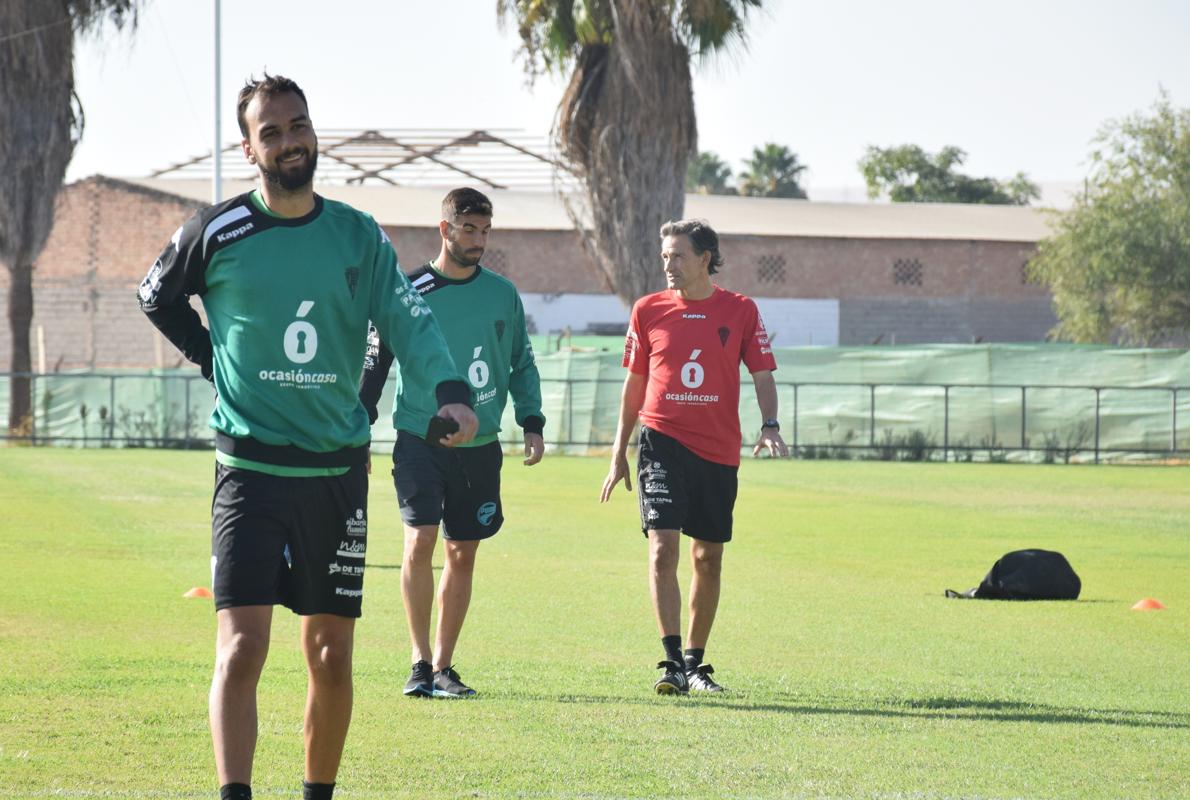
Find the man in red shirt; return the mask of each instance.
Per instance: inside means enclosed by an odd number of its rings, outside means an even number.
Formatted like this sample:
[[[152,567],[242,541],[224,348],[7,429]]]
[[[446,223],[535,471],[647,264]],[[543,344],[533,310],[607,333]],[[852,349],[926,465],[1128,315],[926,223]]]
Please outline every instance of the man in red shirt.
[[[772,372],[776,369],[767,334],[753,300],[713,285],[711,277],[723,262],[716,232],[703,220],[666,222],[660,232],[667,289],[639,299],[632,310],[623,363],[628,367],[610,469],[602,487],[601,502],[606,502],[620,479],[632,491],[626,451],[634,424],[641,419],[637,471],[642,529],[649,541],[651,595],[666,657],[657,667],[665,671],[654,687],[659,694],[686,694],[688,690],[722,692],[703,656],[718,605],[723,547],[731,538],[741,441],[739,414],[739,365],[743,361],[752,375],[763,425],[752,455],[767,450],[772,457],[788,455],[779,431],[777,393]],[[689,602],[688,649],[682,652],[680,629],[681,594],[677,579],[680,533],[690,537],[693,572]]]

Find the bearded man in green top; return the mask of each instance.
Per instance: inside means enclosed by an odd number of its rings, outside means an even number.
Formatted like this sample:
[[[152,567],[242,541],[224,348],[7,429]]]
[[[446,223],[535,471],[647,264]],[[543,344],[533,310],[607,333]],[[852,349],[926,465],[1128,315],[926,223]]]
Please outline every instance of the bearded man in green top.
[[[425,386],[403,379],[394,404],[393,423],[398,435],[393,454],[393,475],[405,531],[401,583],[412,647],[413,671],[404,691],[409,696],[456,698],[473,696],[475,691],[463,683],[451,661],[470,602],[475,559],[479,543],[499,531],[504,519],[500,495],[500,472],[503,457],[498,432],[509,393],[513,396],[516,423],[524,429],[525,465],[538,464],[544,453],[540,382],[527,332],[523,304],[512,282],[480,265],[491,226],[492,201],[474,189],[453,189],[443,200],[439,228],[442,243],[438,257],[410,274],[410,281],[440,323],[455,362],[465,371],[480,429],[473,443],[447,451],[425,437],[435,404]],[[372,420],[393,358],[383,331],[372,330],[360,394]],[[445,541],[445,562],[438,590],[438,618],[434,649],[429,640],[434,588],[431,560],[441,523]]]
[[[245,157],[261,174],[259,189],[197,212],[175,234],[140,286],[139,303],[151,322],[214,383],[218,398],[210,423],[216,432],[216,476],[212,515],[212,576],[217,614],[217,649],[209,712],[222,800],[251,799],[250,784],[257,729],[256,689],[269,646],[273,606],[281,603],[301,616],[301,642],[308,669],[303,792],[306,800],[331,798],[351,714],[353,631],[360,612],[367,537],[367,464],[370,424],[357,392],[369,319],[393,346],[405,378],[432,389],[439,416],[453,420],[459,428],[444,444],[461,444],[473,438],[477,423],[465,385],[432,314],[403,275],[387,236],[370,216],[315,194],[312,184],[318,144],[303,91],[291,79],[266,75],[262,81],[249,80],[238,96],[237,114]],[[209,330],[188,301],[193,294],[202,298]]]

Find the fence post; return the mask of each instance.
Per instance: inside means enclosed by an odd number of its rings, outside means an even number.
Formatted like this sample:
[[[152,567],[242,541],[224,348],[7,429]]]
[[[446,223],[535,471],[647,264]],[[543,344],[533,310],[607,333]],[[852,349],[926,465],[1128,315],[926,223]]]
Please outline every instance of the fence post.
[[[1026,449],[1027,445],[1026,431],[1027,429],[1027,396],[1026,398],[1027,387],[1022,385],[1021,387],[1021,414],[1020,447],[1022,451]]]
[[[37,375],[34,373],[29,373],[30,383],[29,387],[30,399],[30,428],[29,433],[31,444],[36,446],[37,442],[37,412],[39,404],[37,401],[36,382]],[[45,419],[47,430],[49,429],[49,422]]]
[[[869,384],[870,394],[870,446],[874,447],[876,442],[875,431],[876,422],[875,421],[875,400],[876,384]]]
[[[1095,441],[1094,446],[1095,464],[1100,464],[1100,388],[1095,386]]]
[[[116,392],[116,376],[113,375],[109,377],[109,406],[108,423],[109,429],[107,437],[108,444],[111,445],[114,439],[114,429],[116,422],[115,396]]]
[[[797,458],[797,386],[794,382],[794,458]]]
[[[189,450],[191,443],[191,438],[190,434],[191,428],[191,411],[190,407],[192,378],[188,377],[185,380],[185,405],[184,428],[184,449]]]
[[[945,385],[944,388],[944,456],[943,460],[945,464],[949,459],[948,453],[949,447],[949,385]]]
[[[1178,452],[1177,429],[1177,406],[1178,390],[1176,387],[1172,389],[1171,410],[1171,439],[1170,448],[1172,454]]]

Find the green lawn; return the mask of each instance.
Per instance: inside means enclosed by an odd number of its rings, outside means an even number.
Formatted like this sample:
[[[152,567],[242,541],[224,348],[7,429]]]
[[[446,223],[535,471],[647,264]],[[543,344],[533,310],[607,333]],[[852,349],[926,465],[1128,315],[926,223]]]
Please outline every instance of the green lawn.
[[[414,701],[400,696],[409,661],[399,594],[400,522],[386,471],[374,481],[364,617],[357,632],[355,715],[339,780],[341,797],[528,797],[1185,798],[1190,792],[1190,470],[1176,467],[1094,467],[846,462],[745,462],[718,623],[707,654],[729,696],[662,698],[650,692],[660,651],[645,584],[645,543],[636,531],[635,494],[597,505],[605,460],[556,458],[530,470],[509,457],[505,473],[506,529],[481,548],[475,598],[457,655],[459,672],[482,693],[474,701]],[[210,601],[182,599],[184,590],[209,583],[208,519],[213,462],[211,453],[7,449],[0,455],[0,797],[214,797],[216,788],[205,714],[215,626]],[[260,738],[254,784],[259,797],[296,797],[301,774],[301,716],[306,682],[292,614],[280,611],[260,694]],[[1079,603],[1006,603],[944,600],[943,589],[975,586],[999,554],[1026,546],[1062,550],[1084,579]],[[1149,595],[1165,602],[1167,611],[1131,612],[1132,603]]]

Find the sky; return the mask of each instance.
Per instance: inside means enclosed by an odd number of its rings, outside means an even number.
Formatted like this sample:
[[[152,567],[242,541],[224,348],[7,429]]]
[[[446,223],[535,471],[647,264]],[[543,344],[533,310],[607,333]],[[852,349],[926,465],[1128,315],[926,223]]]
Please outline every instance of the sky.
[[[968,152],[964,173],[1004,179],[1022,171],[1042,185],[1078,185],[1085,175],[1093,138],[1105,122],[1150,109],[1164,87],[1175,105],[1190,106],[1190,3],[1183,0],[833,0],[769,0],[748,18],[747,49],[693,63],[699,150],[716,152],[737,174],[752,149],[769,141],[787,146],[809,167],[802,180],[812,199],[864,200],[863,183],[857,164],[869,146],[919,145],[931,152],[952,144]],[[266,70],[296,79],[306,93],[316,128],[511,128],[540,136],[549,132],[565,78],[548,75],[528,84],[514,29],[500,27],[495,0],[292,0],[282,3],[253,0],[222,0],[222,137],[225,144],[240,140],[234,117],[235,94],[247,76]],[[147,0],[135,32],[107,30],[81,41],[76,52],[76,83],[86,116],[85,134],[66,176],[72,181],[94,174],[140,176],[210,150],[214,123],[214,0]]]

